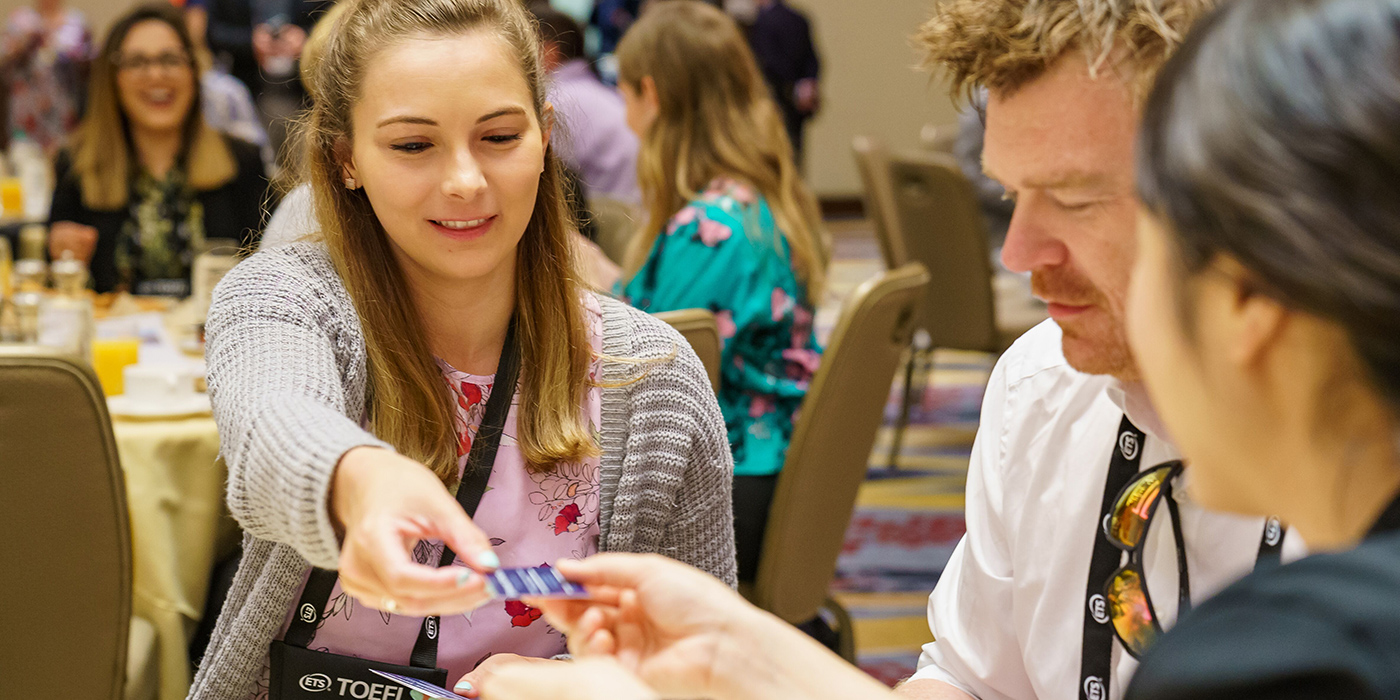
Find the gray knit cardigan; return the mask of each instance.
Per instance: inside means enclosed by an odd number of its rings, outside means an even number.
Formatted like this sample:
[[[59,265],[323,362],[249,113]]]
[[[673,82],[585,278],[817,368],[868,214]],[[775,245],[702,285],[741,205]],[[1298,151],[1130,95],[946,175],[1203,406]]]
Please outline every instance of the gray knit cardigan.
[[[356,445],[388,446],[360,427],[365,402],[366,350],[356,311],[323,246],[313,243],[298,243],[256,254],[238,265],[217,287],[207,322],[208,384],[229,473],[227,493],[230,509],[245,531],[243,558],[190,693],[193,700],[246,700],[264,666],[270,643],[285,620],[310,566],[336,569],[340,549],[328,511],[328,491],[338,458]],[[660,553],[704,570],[734,586],[736,577],[731,497],[732,465],[724,422],[700,360],[669,325],[616,301],[599,297],[604,319],[603,353],[610,358],[654,359],[653,363],[607,362],[603,365],[600,550]]]

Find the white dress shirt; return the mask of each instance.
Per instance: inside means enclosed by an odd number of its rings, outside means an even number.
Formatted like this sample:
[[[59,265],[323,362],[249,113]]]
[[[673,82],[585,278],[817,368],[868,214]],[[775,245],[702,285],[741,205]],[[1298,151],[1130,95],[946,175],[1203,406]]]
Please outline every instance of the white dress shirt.
[[[966,508],[967,529],[929,599],[928,618],[935,642],[925,645],[914,679],[942,680],[984,700],[1078,700],[1088,574],[1111,456],[1124,412],[1146,436],[1141,469],[1178,458],[1139,386],[1126,386],[1111,377],[1084,374],[1069,367],[1062,353],[1060,328],[1047,320],[1018,340],[998,361],[987,387],[968,473]],[[1191,503],[1180,484],[1176,490],[1193,602],[1199,602],[1253,569],[1265,520],[1208,512]],[[1176,615],[1178,582],[1175,548],[1166,507],[1157,510],[1144,554],[1147,583],[1156,611],[1169,628]],[[1137,663],[1114,639],[1108,699],[1120,698]],[[1290,562],[1303,554],[1301,539],[1291,532],[1285,539],[1283,559]]]

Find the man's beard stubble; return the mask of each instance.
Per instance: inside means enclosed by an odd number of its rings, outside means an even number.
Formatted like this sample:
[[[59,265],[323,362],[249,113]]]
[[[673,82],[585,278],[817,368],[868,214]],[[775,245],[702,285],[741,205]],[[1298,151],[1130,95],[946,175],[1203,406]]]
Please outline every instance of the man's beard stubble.
[[[1137,381],[1139,376],[1128,346],[1121,308],[1111,304],[1107,296],[1084,277],[1066,266],[1033,271],[1031,281],[1032,293],[1039,299],[1072,306],[1092,306],[1076,317],[1058,323],[1062,332],[1062,349],[1068,364],[1078,371],[1096,375],[1111,375],[1123,381]]]

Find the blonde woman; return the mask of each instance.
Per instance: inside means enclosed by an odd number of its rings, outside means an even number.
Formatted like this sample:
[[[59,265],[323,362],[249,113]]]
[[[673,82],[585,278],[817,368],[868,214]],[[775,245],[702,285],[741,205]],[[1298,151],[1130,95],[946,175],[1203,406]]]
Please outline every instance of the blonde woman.
[[[121,290],[150,295],[188,296],[191,264],[209,239],[235,240],[246,246],[254,242],[267,185],[258,147],[215,131],[202,119],[193,45],[178,9],[164,2],[138,6],[115,21],[93,66],[86,111],[69,148],[56,158],[56,183],[50,214],[50,254],[56,259],[67,251],[90,265],[94,288],[99,292]]]
[[[626,300],[649,312],[701,307],[716,313],[723,342],[720,399],[735,463],[735,515],[741,579],[754,576],[773,488],[791,437],[793,422],[821,356],[813,331],[813,315],[825,275],[816,202],[799,178],[785,128],[741,31],[722,11],[699,1],[680,0],[652,5],[626,35],[618,49],[620,80],[630,125],[642,142],[638,169],[649,220],[630,253],[632,277],[622,290]]]
[[[481,575],[499,567],[530,567],[604,551],[653,552],[686,562],[732,584],[735,580],[730,494],[732,465],[719,412],[702,366],[677,333],[641,312],[583,291],[577,280],[535,35],[525,10],[514,0],[356,0],[340,19],[318,64],[304,143],[319,230],[313,239],[258,253],[229,273],[216,292],[207,327],[210,388],[229,471],[229,506],[248,534],[239,570],[190,694],[194,699],[301,698],[329,689],[362,698],[386,682],[366,669],[392,666],[475,695],[474,687],[499,662],[518,657],[547,659],[565,652],[565,642],[530,605],[490,598]]]

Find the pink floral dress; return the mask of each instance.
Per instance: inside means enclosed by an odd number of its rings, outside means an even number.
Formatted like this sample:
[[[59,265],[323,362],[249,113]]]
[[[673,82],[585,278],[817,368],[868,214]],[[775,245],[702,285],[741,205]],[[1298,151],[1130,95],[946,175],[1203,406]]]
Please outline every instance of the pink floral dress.
[[[489,536],[503,567],[527,567],[551,564],[561,558],[583,558],[599,551],[600,460],[596,457],[538,472],[526,466],[516,440],[517,405],[511,405],[494,467],[473,521]],[[454,682],[493,654],[507,653],[544,658],[566,653],[565,638],[541,619],[541,612],[518,601],[493,601],[471,612],[442,618],[437,665],[448,670],[449,682]],[[326,614],[309,648],[407,666],[423,618],[393,615],[365,607],[342,591],[338,582],[329,599]],[[495,378],[468,374],[439,361],[444,377],[457,399],[459,471],[465,468],[466,458],[481,422]],[[586,317],[595,354],[601,351],[602,311],[593,295],[585,295]],[[582,405],[597,437],[601,420],[601,392],[596,385],[588,390]],[[419,562],[436,565],[442,552],[442,542],[420,542],[414,553]],[[267,697],[269,671],[266,667],[253,697],[259,700]],[[292,612],[276,638],[285,636]]]

